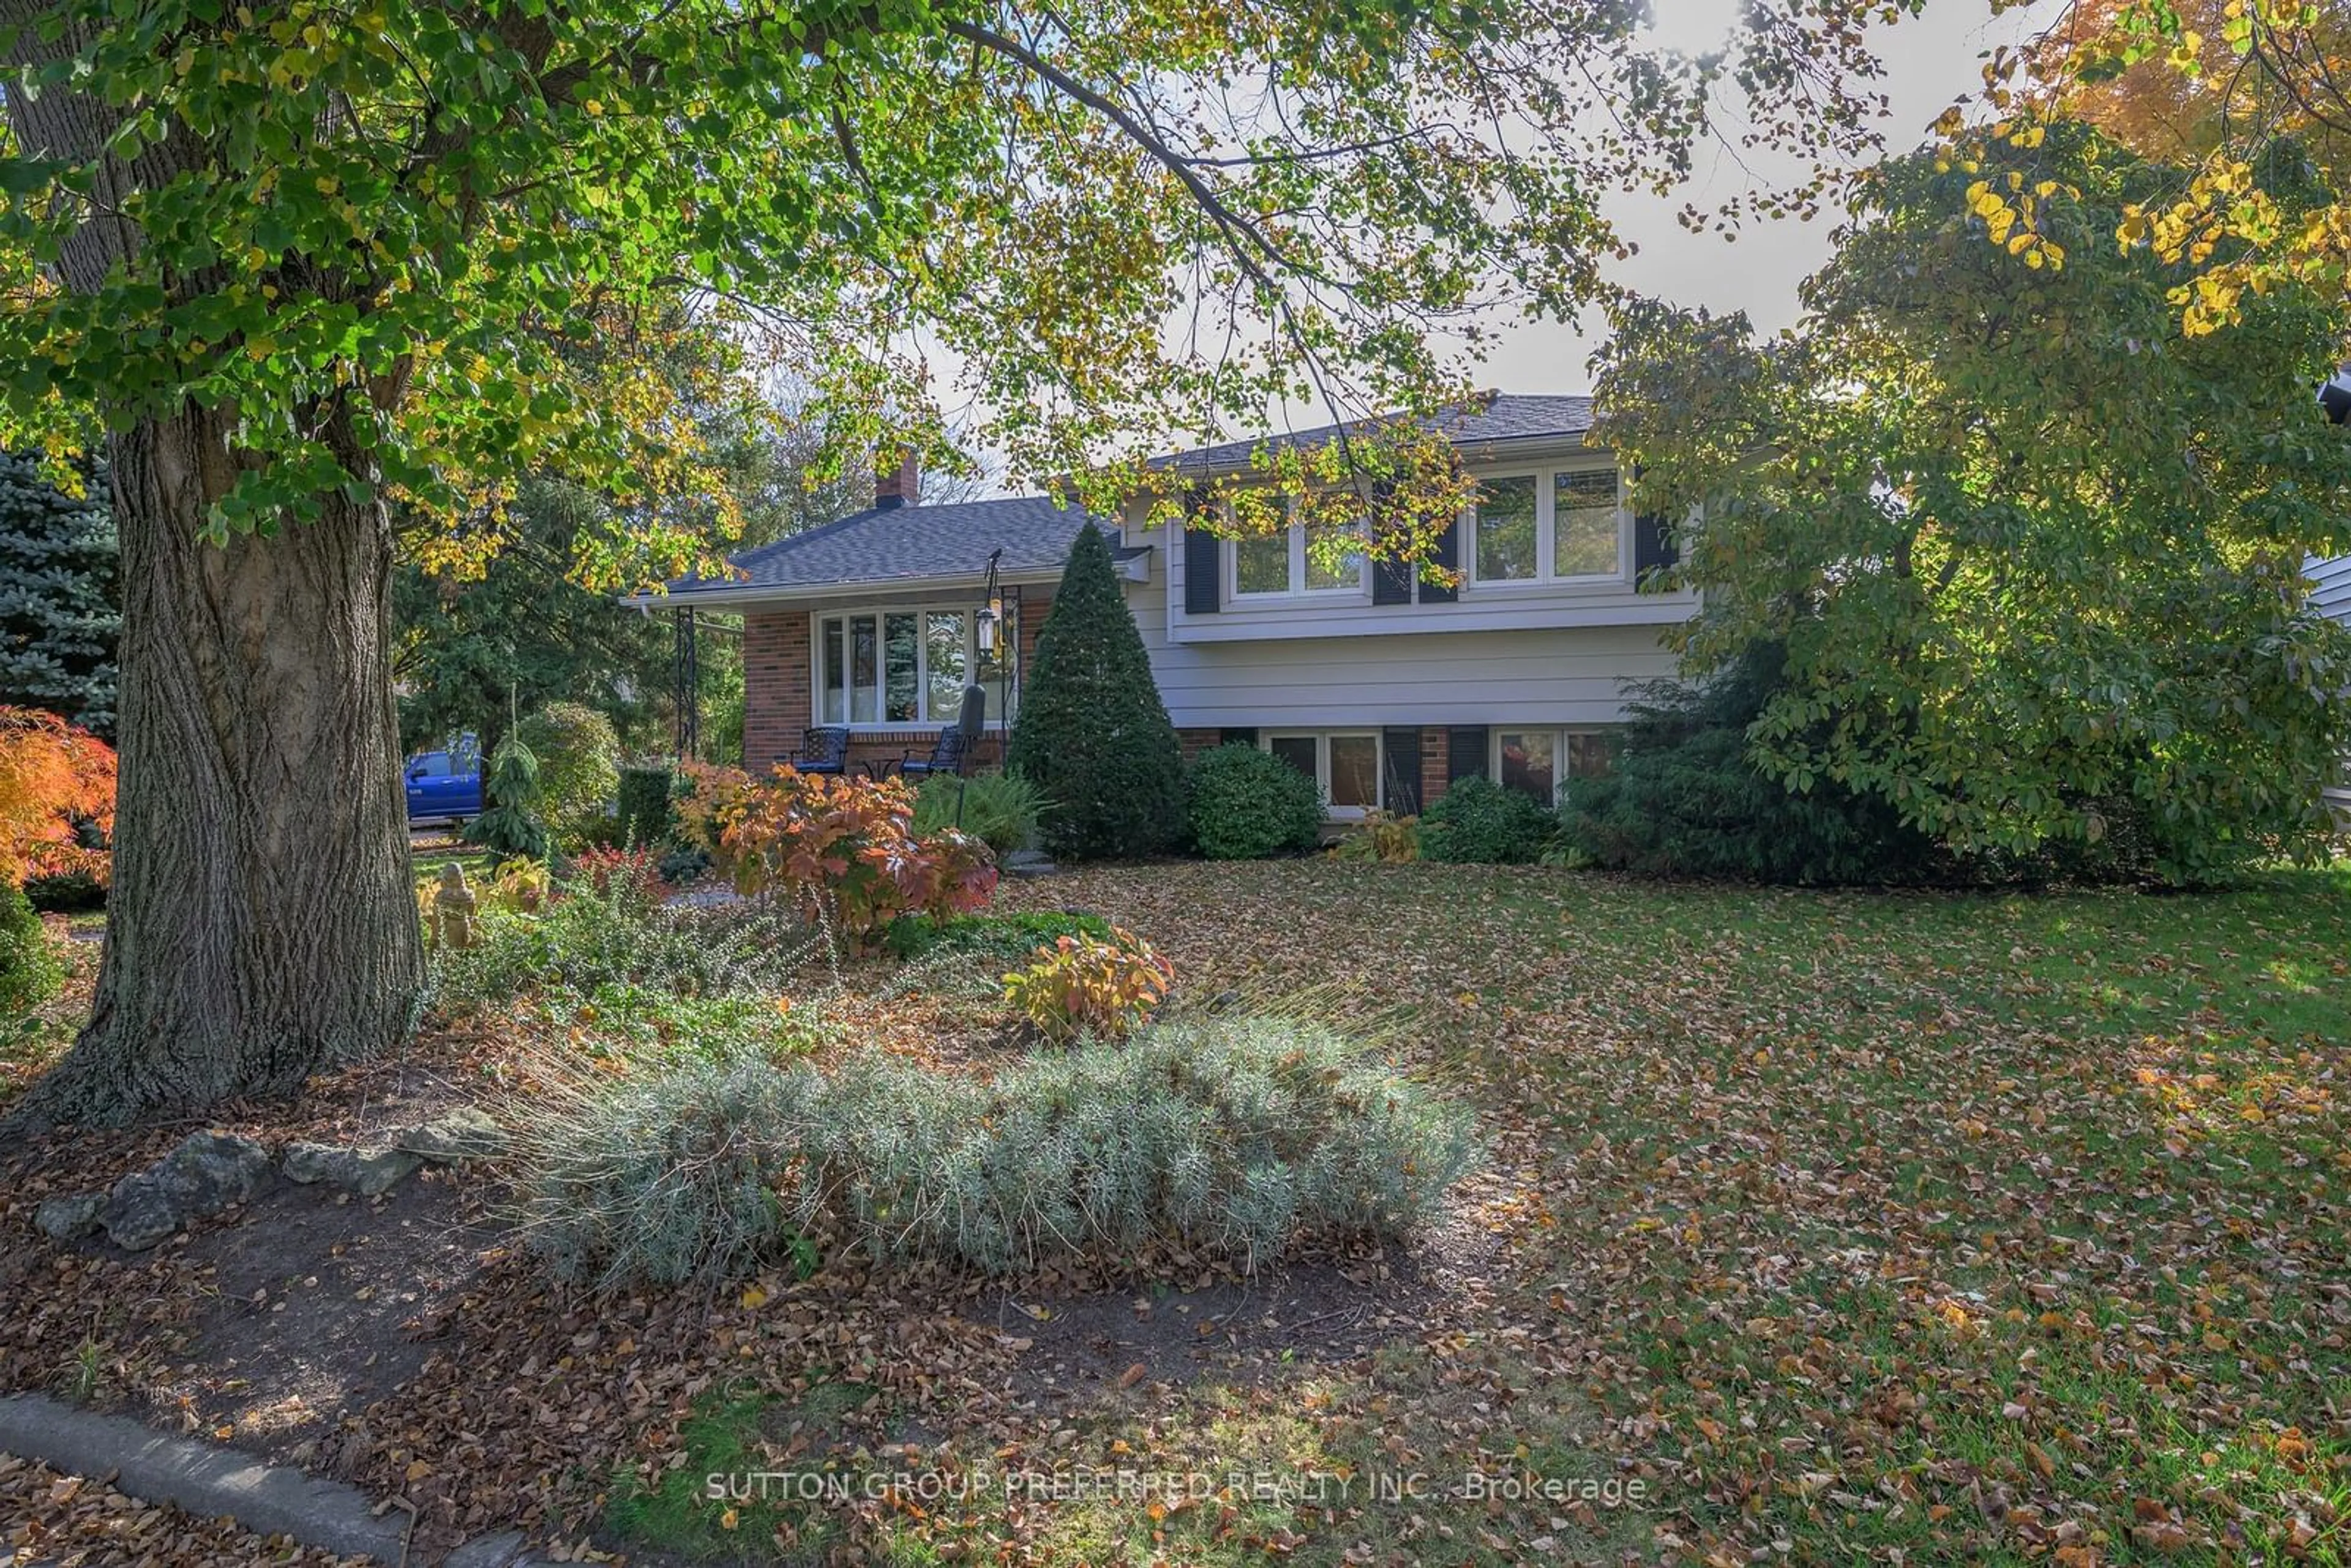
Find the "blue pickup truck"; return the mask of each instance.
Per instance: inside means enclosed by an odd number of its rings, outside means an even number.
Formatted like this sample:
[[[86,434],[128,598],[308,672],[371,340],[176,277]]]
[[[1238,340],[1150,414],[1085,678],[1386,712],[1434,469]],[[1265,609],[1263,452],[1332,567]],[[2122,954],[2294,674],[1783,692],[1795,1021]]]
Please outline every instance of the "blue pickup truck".
[[[445,749],[421,752],[408,758],[404,770],[408,818],[413,821],[441,819],[460,821],[478,816],[484,808],[479,747],[470,733]]]

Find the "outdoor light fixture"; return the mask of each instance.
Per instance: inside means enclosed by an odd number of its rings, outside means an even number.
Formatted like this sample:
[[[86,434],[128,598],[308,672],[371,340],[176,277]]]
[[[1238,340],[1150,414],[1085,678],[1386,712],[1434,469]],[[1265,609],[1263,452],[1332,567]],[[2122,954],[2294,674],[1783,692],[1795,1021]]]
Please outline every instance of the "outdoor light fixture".
[[[1003,601],[999,581],[1000,549],[991,552],[987,564],[983,605],[977,614],[976,629],[978,651],[990,654],[996,650],[998,630],[1002,623]]]

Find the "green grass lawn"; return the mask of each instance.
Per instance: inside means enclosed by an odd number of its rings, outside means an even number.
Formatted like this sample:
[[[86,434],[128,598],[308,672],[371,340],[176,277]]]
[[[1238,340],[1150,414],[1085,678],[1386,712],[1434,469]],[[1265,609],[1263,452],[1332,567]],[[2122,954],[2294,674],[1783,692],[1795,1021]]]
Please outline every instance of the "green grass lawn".
[[[1420,1067],[1480,1108],[1495,1158],[1464,1199],[1500,1249],[1489,1291],[1359,1365],[1290,1364],[1079,1416],[1061,1459],[1234,1470],[1422,1471],[1448,1494],[1468,1475],[1646,1480],[1641,1505],[1439,1495],[1419,1502],[1144,1509],[1061,1503],[1030,1521],[981,1508],[907,1526],[910,1558],[961,1529],[967,1550],[1017,1527],[1071,1559],[1476,1561],[1664,1555],[1705,1562],[2344,1562],[2351,1495],[2351,871],[2283,873],[2225,895],[1926,895],[1656,887],[1539,871],[1314,862],[1081,873],[1011,896],[1097,910],[1163,944],[1187,990],[1278,993],[1311,975],[1348,1009],[1410,1009],[1403,1031]]]

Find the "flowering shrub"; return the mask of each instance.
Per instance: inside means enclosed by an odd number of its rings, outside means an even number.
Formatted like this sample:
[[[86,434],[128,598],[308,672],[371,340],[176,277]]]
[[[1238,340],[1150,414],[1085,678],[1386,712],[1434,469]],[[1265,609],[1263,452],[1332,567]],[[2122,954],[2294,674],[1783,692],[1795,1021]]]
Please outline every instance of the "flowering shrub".
[[[1148,1020],[1166,994],[1173,979],[1172,967],[1143,940],[1123,928],[1113,927],[1109,941],[1084,936],[1062,936],[1052,946],[1038,948],[1038,960],[1028,968],[1003,977],[1006,998],[1050,1039],[1061,1043],[1085,1034],[1104,1039],[1122,1037]]]
[[[705,767],[692,769],[693,790],[678,806],[682,835],[709,851],[717,868],[747,896],[782,898],[811,923],[829,919],[854,946],[868,946],[898,916],[914,912],[942,918],[986,906],[998,882],[997,866],[984,841],[951,829],[917,838],[912,830],[914,794],[904,781],[813,775],[779,766],[767,780],[753,780],[738,769]]]
[[[43,711],[0,706],[0,884],[15,886],[29,876],[82,873],[103,882],[109,862],[104,851],[88,847],[86,827],[101,835],[111,826],[115,791],[115,756],[104,741]]]

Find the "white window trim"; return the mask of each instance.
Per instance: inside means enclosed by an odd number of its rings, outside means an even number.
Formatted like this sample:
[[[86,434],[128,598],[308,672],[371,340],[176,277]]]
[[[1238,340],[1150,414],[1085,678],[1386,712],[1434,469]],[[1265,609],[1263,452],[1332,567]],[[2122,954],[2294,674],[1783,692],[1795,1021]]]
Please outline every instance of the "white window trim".
[[[1323,796],[1326,820],[1343,821],[1361,821],[1371,808],[1337,805],[1331,800],[1331,742],[1335,738],[1368,738],[1374,746],[1374,806],[1384,809],[1386,775],[1384,736],[1378,728],[1348,728],[1327,730],[1297,729],[1260,730],[1258,748],[1270,754],[1275,741],[1310,739],[1315,743],[1315,780]]]
[[[1307,585],[1306,528],[1304,523],[1291,522],[1285,532],[1289,556],[1286,589],[1242,591],[1238,577],[1239,538],[1221,541],[1219,562],[1225,603],[1236,605],[1276,605],[1286,602],[1307,601],[1318,602],[1350,601],[1368,603],[1372,570],[1368,554],[1360,561],[1354,584],[1319,588]]]
[[[927,615],[954,614],[962,618],[965,687],[976,682],[981,656],[977,639],[977,607],[943,604],[912,606],[901,604],[830,609],[810,612],[809,631],[811,727],[845,728],[856,734],[901,733],[915,730],[933,730],[958,722],[960,713],[904,720],[833,721],[825,716],[825,661],[828,655],[825,631],[828,622],[868,616],[875,618],[877,643],[875,712],[881,713],[885,697],[887,673],[884,616],[913,614],[917,618],[915,687],[919,712],[927,709],[930,698]],[[1006,724],[1001,716],[987,720],[987,730],[1002,730]],[[1017,664],[1012,691],[1017,704],[1019,684]],[[998,695],[990,684],[991,701]],[[855,706],[852,694],[848,706]]]
[[[1583,725],[1560,727],[1539,725],[1498,725],[1490,727],[1486,778],[1499,786],[1502,782],[1503,735],[1547,734],[1552,738],[1554,767],[1552,798],[1546,804],[1554,808],[1559,804],[1561,788],[1571,776],[1570,737],[1577,736],[1608,736],[1622,727]]]
[[[1532,477],[1535,486],[1537,574],[1523,578],[1484,579],[1478,572],[1477,507],[1469,507],[1460,519],[1461,559],[1465,591],[1472,587],[1489,594],[1523,593],[1555,587],[1620,589],[1631,583],[1636,524],[1627,499],[1627,488],[1622,470],[1614,465],[1586,462],[1538,464],[1478,476],[1480,481]],[[1618,565],[1615,572],[1564,575],[1555,574],[1557,481],[1560,475],[1604,471],[1614,474],[1617,482]]]

